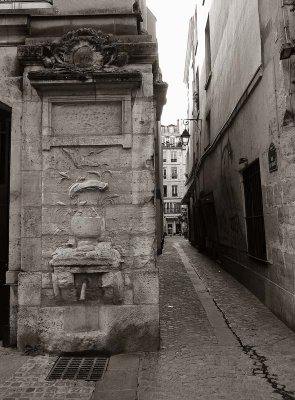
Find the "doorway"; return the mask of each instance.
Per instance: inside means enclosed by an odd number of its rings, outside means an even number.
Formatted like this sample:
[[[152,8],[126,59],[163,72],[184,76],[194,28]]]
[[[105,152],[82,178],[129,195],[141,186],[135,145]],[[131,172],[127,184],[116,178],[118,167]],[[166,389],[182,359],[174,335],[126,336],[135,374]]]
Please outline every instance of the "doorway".
[[[9,345],[9,307],[10,287],[5,285],[6,273],[8,269],[9,239],[9,202],[10,180],[10,154],[11,132],[11,113],[8,111],[0,108],[0,340],[5,345]]]

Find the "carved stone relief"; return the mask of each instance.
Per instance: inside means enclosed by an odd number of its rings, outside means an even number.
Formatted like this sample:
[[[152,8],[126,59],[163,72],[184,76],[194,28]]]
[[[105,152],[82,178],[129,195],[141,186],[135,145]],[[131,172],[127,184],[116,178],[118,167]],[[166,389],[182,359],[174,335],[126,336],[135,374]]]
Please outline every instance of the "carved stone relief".
[[[98,70],[112,66],[125,66],[128,62],[128,53],[124,52],[119,52],[116,46],[111,40],[111,36],[103,33],[103,32],[87,28],[81,28],[81,29],[67,33],[57,42],[47,43],[43,45],[43,54],[42,59],[43,63],[46,68],[62,69],[76,71],[89,68]]]
[[[69,187],[68,194],[69,198],[76,208],[74,215],[69,216],[72,235],[68,242],[57,248],[52,255],[50,266],[53,267],[52,284],[55,298],[59,298],[62,288],[72,289],[74,287],[80,287],[79,300],[87,300],[87,288],[92,287],[94,283],[93,278],[95,274],[99,274],[97,287],[103,287],[103,282],[110,281],[114,283],[106,285],[108,294],[112,291],[115,295],[117,303],[123,294],[118,294],[119,288],[117,283],[123,281],[123,275],[119,279],[117,275],[112,274],[108,279],[101,276],[112,272],[121,274],[120,267],[123,261],[119,252],[114,248],[110,242],[103,242],[101,238],[105,228],[105,209],[106,205],[115,201],[119,196],[115,194],[108,194],[109,186],[108,182],[102,181],[103,177],[110,176],[112,172],[103,168],[99,171],[85,171],[85,176],[81,177]],[[71,180],[70,173],[59,171],[60,181]],[[63,202],[58,202],[58,205],[62,208],[66,206]],[[74,295],[72,300],[76,300]],[[108,287],[111,286],[112,290]]]

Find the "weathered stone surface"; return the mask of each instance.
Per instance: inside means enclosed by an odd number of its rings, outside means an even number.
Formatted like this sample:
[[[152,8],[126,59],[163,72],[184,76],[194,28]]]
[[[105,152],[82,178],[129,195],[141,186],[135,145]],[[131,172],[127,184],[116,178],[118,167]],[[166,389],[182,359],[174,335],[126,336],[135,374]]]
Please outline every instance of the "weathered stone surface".
[[[18,322],[20,347],[32,346],[48,352],[102,350],[113,352],[140,350],[156,350],[158,343],[158,285],[155,261],[155,209],[154,205],[155,185],[154,148],[156,120],[154,107],[157,101],[154,91],[154,62],[156,58],[156,45],[149,36],[111,37],[101,31],[81,26],[83,21],[88,24],[90,20],[85,9],[75,31],[64,19],[63,36],[54,16],[44,28],[34,19],[30,26],[34,38],[27,38],[26,44],[19,46],[18,56],[23,68],[22,97],[16,97],[16,79],[5,86],[15,92],[13,106],[15,110],[12,153],[15,159],[12,186],[11,226],[13,231],[10,252],[14,252],[11,267],[22,272],[19,278],[19,305],[22,309]],[[134,13],[116,15],[112,12],[112,17],[99,15],[92,21],[100,20],[104,29],[137,33],[136,23],[137,17]],[[44,45],[45,39],[41,35],[54,29],[55,42]],[[16,284],[19,275],[17,271],[7,277],[9,283]],[[9,62],[9,68],[16,68],[15,51]],[[107,11],[113,8],[114,4],[108,4]],[[29,323],[25,327],[27,314]],[[133,3],[128,2],[131,11]],[[134,270],[140,273],[135,277]],[[1,59],[0,68],[4,65]]]
[[[158,304],[159,292],[158,273],[156,272],[135,272],[133,276],[134,286],[134,304]]]
[[[87,305],[83,305],[68,307],[65,309],[64,318],[64,327],[65,331],[69,334],[74,333],[83,333],[87,334],[93,331],[97,331],[100,329],[99,312],[99,306]]]
[[[24,207],[23,209],[22,220],[22,237],[32,238],[33,237],[40,237],[41,235],[41,227],[40,220],[41,222],[42,212],[41,207]]]
[[[158,319],[159,317],[157,305],[127,306],[112,307],[104,306],[101,310],[101,318],[102,324],[109,333],[107,337],[106,348],[114,354],[124,352],[146,351],[147,349],[151,349],[148,351],[156,351],[159,345],[158,326]]]
[[[41,273],[33,272],[28,273],[19,273],[19,306],[34,307],[40,306],[41,302],[41,287],[42,283],[41,281],[42,277]]]
[[[40,334],[39,330],[38,321],[40,309],[38,306],[34,307],[20,306],[18,312],[18,318],[17,341],[18,349],[22,351],[40,351]]]
[[[22,270],[27,272],[34,271],[40,271],[41,269],[41,239],[39,238],[22,238],[21,245],[21,251],[22,255],[21,266]]]
[[[109,100],[111,101],[71,103],[67,104],[63,103],[57,103],[53,106],[52,113],[52,127],[54,136],[60,136],[85,135],[94,136],[99,135],[101,136],[122,134],[122,102]]]
[[[272,248],[272,258],[273,264],[269,266],[268,275],[271,281],[276,282],[281,287],[291,293],[294,293],[294,284],[295,280],[294,275],[294,263],[287,253],[285,257],[283,253],[280,249]]]
[[[23,172],[22,185],[22,193],[23,205],[26,206],[32,206],[36,207],[41,205],[41,176],[40,172],[34,171],[28,172],[30,171],[25,171],[27,172]]]
[[[141,134],[153,134],[154,128],[154,110],[153,99],[137,100],[133,107],[133,120],[134,118],[133,133],[134,135]]]

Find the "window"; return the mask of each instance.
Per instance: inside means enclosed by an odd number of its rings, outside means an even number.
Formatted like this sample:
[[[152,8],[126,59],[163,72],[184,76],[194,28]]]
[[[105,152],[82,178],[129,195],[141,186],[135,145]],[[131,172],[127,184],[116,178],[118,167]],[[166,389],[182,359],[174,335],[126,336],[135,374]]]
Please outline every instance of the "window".
[[[211,112],[209,111],[206,118],[206,122],[205,139],[204,146],[205,150],[210,144],[211,138]]]
[[[209,85],[211,77],[211,67],[212,69],[211,62],[211,51],[210,32],[210,28],[209,15],[208,18],[206,25],[205,32],[205,55],[206,75],[206,82],[205,89],[207,89]]]
[[[167,197],[167,185],[164,185],[163,188],[163,193],[164,197]]]
[[[167,152],[165,151],[163,151],[163,162],[167,162]]]
[[[177,174],[178,176],[177,172],[177,168],[176,167],[172,167],[171,170],[171,178],[173,179],[177,179]]]
[[[171,154],[171,162],[177,162],[177,151],[172,151]]]
[[[174,203],[173,205],[174,213],[181,213],[181,208],[180,203]]]
[[[249,255],[262,260],[266,260],[266,249],[265,232],[263,210],[263,204],[259,160],[257,160],[247,168],[244,170],[243,175],[244,187],[245,201],[246,223],[247,229],[248,251]]]
[[[163,179],[167,179],[167,170],[165,167],[163,170]]]
[[[172,185],[172,197],[178,197],[178,186],[176,185]]]
[[[196,110],[198,111],[200,107],[199,106],[199,70],[198,68],[196,73],[195,80],[195,90],[193,95],[193,99],[195,104]]]
[[[175,144],[175,138],[176,137],[172,136],[170,138],[170,143],[173,147]]]

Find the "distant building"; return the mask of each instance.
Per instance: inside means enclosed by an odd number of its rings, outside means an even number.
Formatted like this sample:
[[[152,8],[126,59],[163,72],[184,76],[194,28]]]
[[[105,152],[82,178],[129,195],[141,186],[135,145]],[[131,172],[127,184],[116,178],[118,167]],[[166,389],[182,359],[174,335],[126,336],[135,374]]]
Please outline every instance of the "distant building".
[[[189,240],[202,251],[221,261],[222,266],[240,280],[263,302],[291,328],[295,329],[294,307],[295,301],[294,279],[295,275],[295,187],[294,183],[295,131],[295,89],[294,85],[295,69],[294,59],[295,17],[292,1],[244,0],[212,1],[214,0],[197,1],[195,13],[190,22],[188,40],[185,75],[189,98],[188,117],[192,119],[190,129],[191,138],[189,146],[186,190],[183,202],[189,205]]]
[[[184,229],[184,225],[183,214],[181,202],[184,193],[185,171],[185,162],[186,164],[185,150],[181,140],[181,135],[179,131],[179,126],[173,125],[172,124],[167,126],[161,126],[161,131],[163,154],[163,187],[164,209],[164,232],[169,235],[182,234]]]

